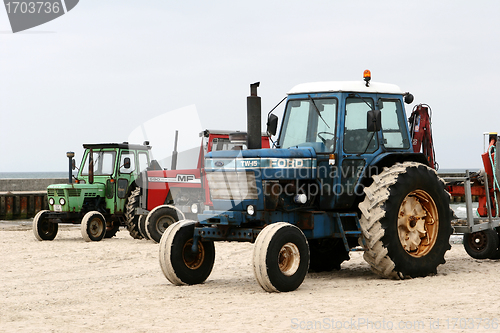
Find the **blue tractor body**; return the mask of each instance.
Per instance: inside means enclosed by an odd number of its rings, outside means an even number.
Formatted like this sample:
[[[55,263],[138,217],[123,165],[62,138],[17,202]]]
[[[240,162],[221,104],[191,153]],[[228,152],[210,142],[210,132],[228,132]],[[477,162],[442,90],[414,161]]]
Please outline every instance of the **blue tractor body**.
[[[347,238],[358,238],[361,233],[358,221],[358,204],[372,173],[381,166],[390,165],[398,161],[414,160],[419,161],[426,160],[419,154],[413,153],[403,105],[404,93],[392,85],[377,84],[367,87],[361,82],[345,82],[342,86],[351,87],[352,91],[320,92],[299,92],[310,87],[297,87],[289,93],[280,135],[275,149],[252,149],[241,151],[211,152],[205,158],[205,168],[209,183],[214,209],[199,214],[196,233],[205,239],[223,240],[253,241],[264,225],[285,221],[300,227],[308,239],[333,237],[343,239],[347,249]],[[386,113],[391,112],[390,129],[373,132],[367,132],[367,112],[374,110],[377,103],[382,107],[382,121],[385,120],[384,101],[390,109]],[[387,146],[388,140],[392,139],[391,145]],[[303,130],[300,134],[291,132]],[[331,89],[326,82],[323,86]],[[340,85],[335,82],[332,86]]]

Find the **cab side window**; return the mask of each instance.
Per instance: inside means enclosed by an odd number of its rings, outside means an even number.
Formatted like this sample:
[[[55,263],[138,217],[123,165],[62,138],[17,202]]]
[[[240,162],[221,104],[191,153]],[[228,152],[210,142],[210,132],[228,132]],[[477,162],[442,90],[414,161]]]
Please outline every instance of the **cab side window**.
[[[147,153],[141,152],[138,154],[139,170],[141,172],[145,170],[149,167],[149,157]]]
[[[349,153],[373,153],[378,147],[378,143],[376,137],[373,133],[367,131],[367,126],[366,117],[367,112],[373,109],[373,100],[370,98],[360,98],[357,97],[353,98],[347,98],[346,103],[345,125],[344,136],[344,152]]]
[[[405,119],[401,116],[403,113],[401,104],[399,100],[388,100],[382,99],[379,104],[380,105],[382,124],[382,131],[384,139],[385,148],[409,148],[409,142],[406,135]]]

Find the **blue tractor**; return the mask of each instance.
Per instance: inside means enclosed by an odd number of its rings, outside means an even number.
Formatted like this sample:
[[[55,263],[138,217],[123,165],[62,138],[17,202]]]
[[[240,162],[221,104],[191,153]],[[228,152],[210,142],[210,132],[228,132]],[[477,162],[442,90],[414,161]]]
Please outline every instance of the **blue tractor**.
[[[273,149],[260,149],[261,123],[260,99],[257,95],[258,82],[251,85],[251,94],[247,99],[248,127],[247,150],[218,151],[205,155],[205,167],[213,208],[198,215],[198,221],[179,221],[167,229],[160,242],[160,265],[167,279],[175,285],[202,283],[207,279],[213,267],[215,255],[214,241],[254,242],[253,267],[257,281],[264,290],[271,292],[293,291],[301,285],[308,271],[328,271],[339,269],[342,262],[349,259],[349,251],[364,250],[364,258],[375,272],[383,277],[396,278],[420,277],[435,274],[438,265],[445,263],[444,254],[450,248],[449,237],[452,232],[449,196],[442,181],[424,154],[413,151],[403,102],[412,103],[414,97],[394,85],[370,82],[370,71],[365,71],[364,82],[322,82],[296,85],[288,94],[280,132]],[[268,116],[268,133],[275,135],[279,118],[270,112]]]

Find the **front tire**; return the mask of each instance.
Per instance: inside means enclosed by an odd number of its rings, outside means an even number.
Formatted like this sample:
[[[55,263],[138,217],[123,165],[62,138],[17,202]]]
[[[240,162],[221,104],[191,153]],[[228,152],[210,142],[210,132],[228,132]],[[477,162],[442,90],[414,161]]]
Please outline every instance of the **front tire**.
[[[472,233],[468,233],[464,234],[463,243],[464,247],[466,251],[472,258],[477,259],[494,259],[497,255],[499,244],[499,237],[496,231],[491,229],[487,229],[485,230]]]
[[[104,216],[100,212],[94,211],[90,211],[84,215],[81,225],[81,231],[83,239],[87,242],[94,241],[101,241],[105,237],[106,231],[106,222]]]
[[[159,206],[152,210],[147,216],[146,223],[146,231],[149,238],[157,243],[159,243],[163,234],[169,226],[180,220],[178,214],[177,210],[172,207],[166,206]],[[182,219],[184,218],[182,215]]]
[[[309,249],[307,240],[302,231],[294,225],[284,222],[278,222],[267,226],[260,232],[255,242],[253,254],[253,264],[254,274],[259,284],[265,291],[272,292],[286,292],[295,290],[301,285],[307,273],[309,265]]]
[[[381,276],[390,278],[421,277],[437,273],[437,265],[445,263],[444,255],[446,251],[450,249],[449,238],[452,232],[451,221],[451,211],[449,207],[449,195],[446,191],[443,182],[434,170],[422,164],[414,162],[407,162],[397,164],[389,168],[385,168],[381,174],[373,176],[373,184],[364,190],[366,197],[358,206],[362,214],[360,221],[364,240],[367,247],[363,258],[370,264],[373,271]]]
[[[192,250],[195,221],[187,220],[182,220],[170,226],[161,237],[159,253],[160,266],[166,278],[174,285],[182,285],[186,284],[190,285],[203,283],[207,279],[211,272],[215,261],[215,249],[213,241],[198,241],[198,245],[197,252],[193,253]]]
[[[43,210],[38,212],[35,216],[33,220],[33,230],[35,238],[40,241],[47,240],[52,240],[56,237],[58,230],[58,224],[50,222],[45,216],[51,211],[47,210]]]

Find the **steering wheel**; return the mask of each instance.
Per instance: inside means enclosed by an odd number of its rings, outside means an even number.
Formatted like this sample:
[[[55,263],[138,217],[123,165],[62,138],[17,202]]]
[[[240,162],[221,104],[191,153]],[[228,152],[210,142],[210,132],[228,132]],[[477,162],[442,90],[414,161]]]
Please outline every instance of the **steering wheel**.
[[[322,141],[325,145],[327,149],[329,149],[333,146],[335,134],[330,132],[326,132],[322,131],[324,132],[318,132],[317,135]],[[321,134],[327,134],[332,136],[332,138],[331,139],[327,139],[322,136]]]

